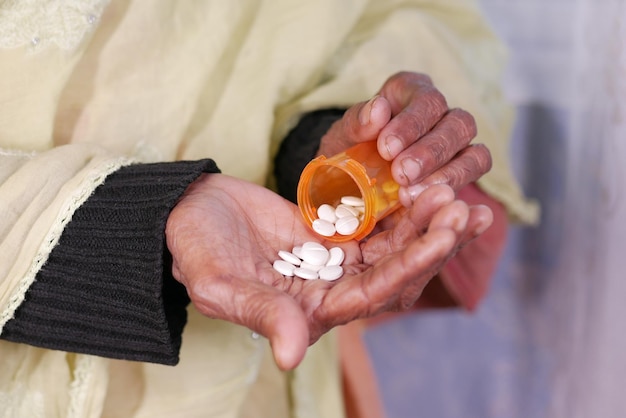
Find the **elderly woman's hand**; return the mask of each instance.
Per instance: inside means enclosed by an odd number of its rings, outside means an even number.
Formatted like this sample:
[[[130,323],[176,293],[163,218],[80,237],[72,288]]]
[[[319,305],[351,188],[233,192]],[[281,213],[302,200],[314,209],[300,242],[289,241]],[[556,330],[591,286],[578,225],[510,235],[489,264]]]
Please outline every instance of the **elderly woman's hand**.
[[[450,109],[445,98],[435,87],[428,76],[419,73],[403,72],[390,77],[384,84],[377,95],[368,101],[353,106],[347,110],[343,118],[335,123],[322,139],[318,154],[330,156],[360,142],[377,140],[379,155],[392,162],[392,172],[395,180],[401,185],[400,201],[408,207],[427,186],[440,183],[449,184],[455,191],[475,181],[491,168],[491,156],[487,148],[480,144],[472,145],[471,141],[476,135],[475,119],[467,112],[460,109]]]
[[[409,308],[420,295],[425,285],[462,246],[487,228],[492,220],[492,212],[484,206],[471,207],[455,198],[453,189],[445,185],[435,185],[424,191],[410,208],[395,216],[389,227],[361,242],[353,241],[340,244],[345,253],[344,276],[333,282],[285,277],[273,269],[272,264],[279,250],[288,250],[307,241],[319,241],[327,247],[338,245],[315,236],[304,222],[297,207],[268,189],[221,174],[209,174],[203,176],[191,185],[171,213],[166,226],[167,247],[173,256],[173,276],[185,285],[192,302],[199,311],[208,317],[221,319],[245,326],[268,338],[271,344],[276,362],[283,369],[292,369],[300,363],[308,346],[332,328],[356,319],[371,317],[387,311],[395,311]]]

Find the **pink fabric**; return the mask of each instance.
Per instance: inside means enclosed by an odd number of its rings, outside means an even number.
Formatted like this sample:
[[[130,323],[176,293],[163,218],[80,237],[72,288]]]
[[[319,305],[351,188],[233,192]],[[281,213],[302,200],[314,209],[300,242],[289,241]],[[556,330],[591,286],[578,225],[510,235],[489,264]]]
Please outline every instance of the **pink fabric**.
[[[474,183],[459,191],[458,198],[471,205],[482,204],[489,206],[494,213],[494,221],[491,227],[480,236],[464,247],[454,258],[449,261],[436,279],[432,280],[414,306],[415,310],[423,309],[460,306],[470,311],[475,309],[487,294],[492,277],[505,245],[508,222],[506,211],[500,203],[483,192]],[[338,329],[347,418],[385,417],[375,374],[361,335],[369,327],[381,322],[392,320],[400,315],[412,314],[410,310],[404,313],[389,313],[369,320],[353,322]]]

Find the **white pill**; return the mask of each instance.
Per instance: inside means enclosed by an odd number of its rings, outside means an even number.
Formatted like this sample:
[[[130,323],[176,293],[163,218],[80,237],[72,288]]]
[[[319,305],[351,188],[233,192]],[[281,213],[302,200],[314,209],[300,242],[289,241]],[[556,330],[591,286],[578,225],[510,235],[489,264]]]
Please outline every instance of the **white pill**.
[[[347,216],[341,218],[336,222],[335,227],[338,234],[343,235],[349,235],[355,232],[358,228],[360,223],[357,217],[351,216]]]
[[[312,222],[312,227],[314,231],[320,235],[327,237],[333,236],[336,232],[334,224],[326,220],[322,219],[317,219]]]
[[[322,265],[316,265],[305,262],[302,262],[300,266],[299,267],[304,269],[311,270],[317,272],[323,268],[324,267],[326,266]]]
[[[335,214],[335,208],[332,206],[328,204],[322,204],[317,210],[317,215],[319,219],[322,219],[329,222],[329,223],[334,224],[337,218]]]
[[[330,255],[328,250],[322,245],[316,242],[307,242],[302,245],[301,259],[306,262],[315,265],[325,265],[328,260]]]
[[[341,203],[347,205],[355,207],[360,206],[364,206],[364,201],[361,197],[353,196],[343,196],[341,199]]]
[[[328,281],[333,281],[339,278],[343,275],[343,268],[340,266],[327,266],[320,270],[318,274],[320,279]]]
[[[282,260],[275,260],[273,264],[273,267],[276,271],[285,276],[289,276],[290,277],[294,275],[294,272],[296,268],[294,265],[286,261]]]
[[[329,266],[338,266],[342,264],[344,260],[345,256],[345,254],[343,250],[339,247],[332,247],[329,251],[329,259],[326,264],[327,268]]]
[[[355,217],[359,215],[359,212],[353,207],[348,205],[342,204],[341,204],[336,207],[335,213],[338,219],[348,216],[352,216]]]
[[[319,277],[317,272],[312,270],[301,268],[295,268],[294,270],[294,274],[298,277],[308,280],[314,280],[319,278],[317,277]]]
[[[302,247],[300,246],[294,246],[291,252],[296,256],[301,259],[302,259],[301,254],[302,256]]]
[[[295,266],[299,266],[301,263],[301,259],[292,253],[284,250],[280,250],[277,255],[283,260]]]

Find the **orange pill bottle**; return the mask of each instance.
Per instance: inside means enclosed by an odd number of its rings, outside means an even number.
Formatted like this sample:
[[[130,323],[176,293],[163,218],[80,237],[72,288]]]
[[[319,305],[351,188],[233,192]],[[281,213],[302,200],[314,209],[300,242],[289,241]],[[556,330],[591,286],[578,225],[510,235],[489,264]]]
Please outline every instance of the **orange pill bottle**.
[[[297,202],[305,222],[312,228],[313,221],[317,219],[317,209],[324,203],[336,207],[343,196],[357,196],[362,198],[365,204],[363,217],[356,231],[349,235],[336,234],[332,236],[323,238],[336,242],[344,242],[350,240],[360,240],[366,237],[374,228],[377,222],[395,211],[401,206],[398,196],[399,185],[393,180],[390,168],[391,162],[384,160],[377,151],[376,141],[368,141],[352,147],[347,150],[329,158],[320,156],[312,160],[304,169],[299,180],[297,192]]]

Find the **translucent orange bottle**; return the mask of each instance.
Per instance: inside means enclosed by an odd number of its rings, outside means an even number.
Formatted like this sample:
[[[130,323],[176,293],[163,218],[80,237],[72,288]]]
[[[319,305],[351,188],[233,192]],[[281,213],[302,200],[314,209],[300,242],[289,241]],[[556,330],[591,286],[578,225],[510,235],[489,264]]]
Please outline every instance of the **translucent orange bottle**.
[[[299,181],[297,192],[297,202],[304,219],[311,228],[314,220],[318,218],[316,209],[323,204],[337,206],[342,196],[361,196],[365,203],[365,210],[363,218],[358,228],[353,234],[347,235],[336,234],[330,237],[323,238],[336,242],[342,242],[354,239],[360,240],[366,237],[374,228],[377,222],[392,213],[401,206],[398,197],[399,185],[392,178],[389,161],[384,160],[378,153],[375,141],[370,141],[354,146],[347,150],[329,158],[322,156],[315,158],[304,168]]]

